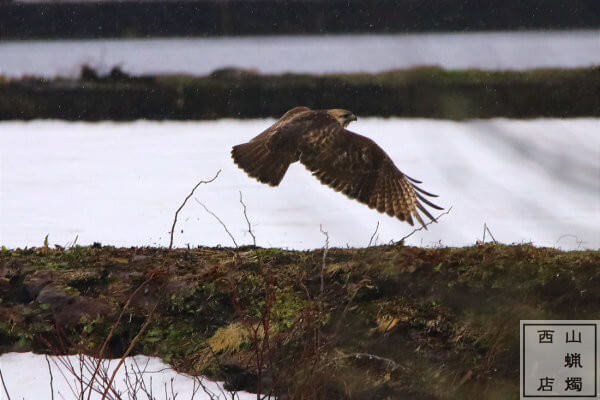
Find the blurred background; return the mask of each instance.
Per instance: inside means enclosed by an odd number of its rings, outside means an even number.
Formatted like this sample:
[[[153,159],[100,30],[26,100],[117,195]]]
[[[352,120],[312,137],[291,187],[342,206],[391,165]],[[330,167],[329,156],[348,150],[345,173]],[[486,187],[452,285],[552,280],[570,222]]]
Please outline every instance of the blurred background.
[[[497,229],[498,240],[569,248],[600,247],[600,145],[598,126],[600,111],[600,3],[595,0],[513,0],[377,1],[255,0],[153,1],[66,1],[0,0],[0,131],[3,137],[1,158],[0,241],[13,246],[33,245],[46,235],[63,244],[77,236],[86,243],[98,240],[119,245],[164,244],[173,210],[197,180],[223,168],[224,176],[202,195],[225,215],[243,239],[248,239],[238,212],[238,190],[243,190],[253,208],[261,245],[304,248],[320,246],[319,224],[329,224],[336,245],[365,246],[376,223],[381,222],[381,243],[401,237],[411,229],[326,189],[299,166],[293,166],[279,189],[271,190],[246,177],[229,159],[230,146],[251,139],[289,109],[300,104],[315,108],[348,108],[360,117],[350,128],[379,142],[405,173],[425,181],[426,189],[440,194],[444,207],[454,206],[444,222],[411,237],[413,244],[469,245],[480,239],[484,223]],[[176,245],[221,244],[229,240],[203,211],[192,207]]]
[[[538,29],[587,29],[600,27],[600,5],[595,0],[575,0],[571,1],[553,0],[507,0],[500,4],[492,0],[395,0],[371,0],[359,1],[337,0],[272,0],[118,1],[109,0],[93,1],[51,0],[2,0],[1,37],[19,39],[46,38],[108,38],[205,36],[212,35],[390,33],[423,32],[512,30]]]

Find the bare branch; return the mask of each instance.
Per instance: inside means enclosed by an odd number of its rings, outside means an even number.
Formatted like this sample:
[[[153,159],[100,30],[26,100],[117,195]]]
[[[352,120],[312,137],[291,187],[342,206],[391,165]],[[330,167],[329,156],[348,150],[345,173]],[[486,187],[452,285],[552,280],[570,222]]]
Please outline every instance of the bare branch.
[[[367,246],[368,247],[370,247],[374,238],[378,231],[379,225],[379,221],[377,221],[377,224],[375,230],[372,235]],[[376,239],[374,245],[376,245],[377,240]]]
[[[112,338],[125,312],[132,300],[135,296],[141,289],[145,285],[153,279],[149,278],[141,283],[128,298],[119,315],[116,321],[113,325],[99,352],[96,367],[91,377],[89,385],[93,385],[96,376],[100,367],[104,354],[105,349]],[[91,394],[91,388],[88,394],[87,400],[90,400]]]
[[[487,225],[488,224],[484,222],[483,233],[482,243],[485,243],[486,234],[486,230],[488,232],[494,243],[498,243],[497,242],[492,233]]]
[[[2,373],[2,372],[0,368],[0,379],[2,383],[4,391],[6,395],[8,400],[11,400],[10,396],[5,383]]]
[[[173,243],[173,238],[178,217],[179,212],[180,212],[187,202],[193,195],[195,190],[202,184],[207,184],[212,182],[217,179],[221,171],[220,168],[216,174],[213,178],[207,181],[202,181],[198,182],[184,200],[180,207],[176,210],[171,230],[170,235],[170,240],[169,249],[172,249]]]
[[[139,290],[148,282],[156,278],[156,276],[150,276],[148,279],[140,284],[129,297],[116,321],[113,325],[110,332],[103,345],[96,360],[90,357],[82,355],[79,356],[79,370],[77,371],[68,356],[58,356],[57,358],[64,368],[59,366],[56,360],[53,360],[59,371],[62,374],[75,397],[83,400],[87,389],[87,396],[89,400],[92,390],[107,399],[120,398],[120,393],[113,387],[112,382],[114,375],[109,380],[108,373],[108,365],[104,365],[103,355],[107,344],[110,340],[115,330],[118,326],[128,306]],[[74,390],[63,370],[64,369],[75,378],[75,384],[79,383],[79,394]],[[142,328],[131,344],[133,346],[147,326],[148,321]],[[84,376],[84,371],[92,375],[90,379],[86,381]],[[158,303],[149,314],[148,319],[150,319]],[[108,394],[108,391],[112,391],[115,396]],[[51,344],[44,340],[49,347],[52,348]],[[131,351],[131,346],[127,351]],[[126,376],[128,371],[126,369]]]
[[[79,375],[82,379],[79,379],[80,389],[80,399],[84,399],[84,378],[83,380],[84,375],[83,370],[84,370],[84,366],[85,358],[86,356],[80,353],[79,356]]]
[[[178,392],[174,392],[174,388],[173,384],[174,380],[173,376],[170,380],[170,385],[172,400],[176,400],[177,395],[178,397]]]
[[[584,241],[579,239],[578,236],[571,234],[565,234],[563,235],[562,235],[558,238],[553,247],[557,248],[557,246],[562,239],[569,237],[569,238],[573,238],[578,245],[577,248],[577,250],[579,250],[584,242]]]
[[[75,247],[78,239],[78,233],[75,238],[72,242],[67,242],[64,247],[66,249],[71,249]]]
[[[125,360],[132,350],[137,342],[144,333],[151,321],[154,313],[160,301],[157,301],[152,309],[149,314],[145,322],[142,326],[137,334],[132,340],[129,345],[116,367],[112,374],[112,375],[107,384],[103,394],[101,400],[105,400],[108,393],[112,386],[115,377],[119,369],[123,364]]]
[[[486,235],[486,229],[487,227],[485,221],[484,223],[482,237],[482,242],[480,243],[484,244],[485,243]]]
[[[221,224],[233,242],[237,250],[239,247],[235,239],[227,227],[223,222],[215,213],[210,210],[202,203],[196,198],[193,199],[199,204]]]
[[[434,221],[429,221],[429,222],[425,224],[425,225],[415,229],[407,235],[401,238],[400,240],[396,241],[396,243],[401,243],[411,236],[415,233],[422,230],[427,226],[431,225]],[[436,220],[438,220],[443,216],[449,214],[453,207],[452,205],[448,210],[440,214],[436,217]]]
[[[50,363],[47,355],[45,355],[45,359],[48,365],[49,374],[50,376],[50,385],[51,395],[51,399],[54,400],[53,376]]]
[[[243,207],[243,213],[247,223],[248,227],[248,231],[251,236],[252,236],[253,242],[253,246],[256,247],[256,238],[252,230],[251,224],[247,215],[247,209],[246,205],[243,201],[242,196],[242,192],[240,189],[239,193],[240,195],[239,200]]]

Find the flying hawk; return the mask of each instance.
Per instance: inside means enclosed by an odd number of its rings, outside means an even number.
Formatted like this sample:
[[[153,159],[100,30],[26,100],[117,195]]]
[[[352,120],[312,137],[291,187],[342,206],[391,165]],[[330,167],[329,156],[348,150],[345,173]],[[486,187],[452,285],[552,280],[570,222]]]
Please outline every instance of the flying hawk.
[[[443,209],[428,200],[423,196],[438,197],[416,186],[420,182],[404,174],[398,170],[389,156],[374,142],[370,139],[345,129],[350,122],[358,120],[351,111],[339,109],[321,110],[312,110],[306,107],[295,107],[287,112],[274,124],[247,143],[234,146],[231,152],[234,162],[250,176],[261,182],[274,186],[279,185],[290,164],[299,160],[317,178],[323,183],[344,194],[384,213],[413,225],[413,216],[423,227],[427,227],[417,209],[433,221],[437,221],[422,203],[439,210]]]

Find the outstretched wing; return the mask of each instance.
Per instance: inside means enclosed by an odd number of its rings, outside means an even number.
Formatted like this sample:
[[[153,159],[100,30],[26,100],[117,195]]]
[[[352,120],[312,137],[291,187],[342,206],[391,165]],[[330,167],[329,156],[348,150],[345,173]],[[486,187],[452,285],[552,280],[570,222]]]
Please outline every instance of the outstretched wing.
[[[322,129],[309,131],[303,136],[300,146],[300,161],[323,183],[344,194],[384,213],[413,225],[413,216],[423,227],[427,227],[418,211],[420,211],[433,221],[437,221],[423,204],[439,210],[443,209],[425,198],[425,196],[438,197],[419,188],[416,184],[421,182],[411,178],[399,171],[386,153],[372,140],[344,129],[340,126],[329,125]]]
[[[298,140],[305,132],[310,123],[311,116],[315,113],[306,107],[295,107],[287,112],[274,124],[248,142],[233,146],[231,153],[234,162],[250,176],[255,178],[259,181],[274,186],[279,185],[291,163],[297,161],[297,152]]]

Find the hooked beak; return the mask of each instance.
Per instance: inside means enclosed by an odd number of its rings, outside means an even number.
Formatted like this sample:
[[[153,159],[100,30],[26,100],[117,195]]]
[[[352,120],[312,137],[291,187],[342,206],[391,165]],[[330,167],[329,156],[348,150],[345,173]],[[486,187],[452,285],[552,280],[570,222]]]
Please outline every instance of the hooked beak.
[[[357,119],[356,115],[352,114],[349,118],[349,120],[350,122],[355,121],[357,121]]]

